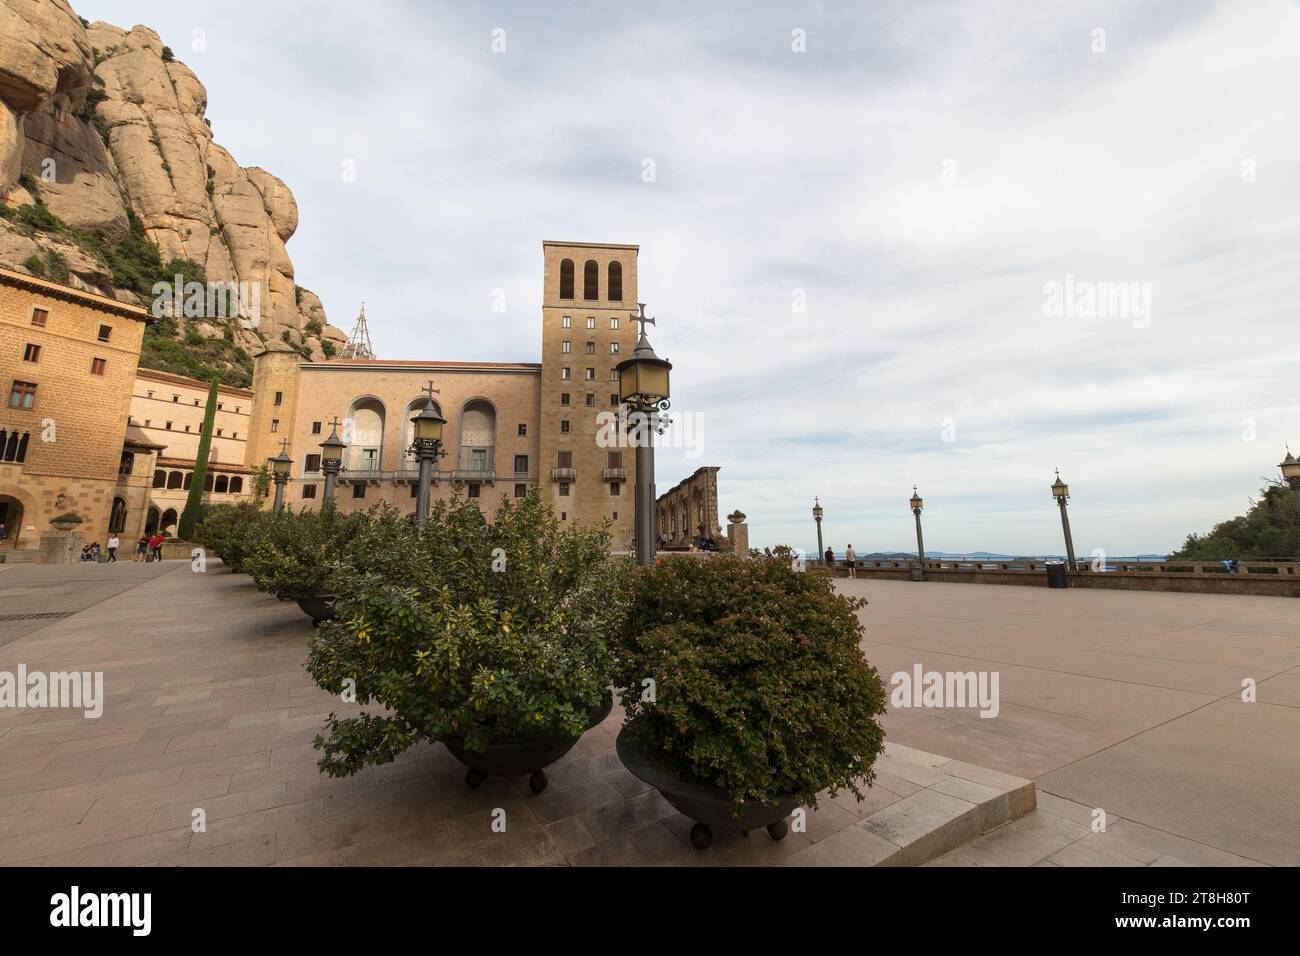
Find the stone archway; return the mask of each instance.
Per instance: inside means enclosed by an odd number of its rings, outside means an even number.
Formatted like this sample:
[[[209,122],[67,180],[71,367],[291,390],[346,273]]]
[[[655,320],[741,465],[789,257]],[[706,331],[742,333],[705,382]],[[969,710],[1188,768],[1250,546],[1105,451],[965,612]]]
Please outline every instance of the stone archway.
[[[4,524],[5,536],[0,542],[0,547],[17,549],[22,532],[23,521],[27,512],[22,501],[12,495],[0,495],[0,524]]]
[[[144,534],[151,537],[159,528],[161,517],[161,511],[156,505],[150,505],[144,529]]]

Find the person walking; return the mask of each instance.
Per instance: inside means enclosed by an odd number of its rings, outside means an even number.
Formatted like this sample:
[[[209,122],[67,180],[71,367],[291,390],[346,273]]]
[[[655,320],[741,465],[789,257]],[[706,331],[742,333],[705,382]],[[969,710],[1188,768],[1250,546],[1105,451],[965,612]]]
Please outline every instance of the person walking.
[[[852,579],[856,579],[856,554],[851,544],[848,544],[845,552],[845,558],[848,569],[848,576]]]
[[[145,561],[149,545],[149,537],[142,534],[138,540],[136,546],[136,551],[133,560],[139,562]]]
[[[117,550],[120,545],[120,541],[116,533],[110,533],[107,543],[107,547],[108,555],[107,562],[115,564],[117,560],[116,555]]]

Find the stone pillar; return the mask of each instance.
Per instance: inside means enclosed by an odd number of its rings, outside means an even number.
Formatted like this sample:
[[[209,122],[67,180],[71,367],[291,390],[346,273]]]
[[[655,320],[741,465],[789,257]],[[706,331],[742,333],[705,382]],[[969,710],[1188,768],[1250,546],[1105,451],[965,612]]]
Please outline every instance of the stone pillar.
[[[726,530],[727,545],[730,552],[741,557],[747,556],[749,550],[747,525],[745,521],[745,515],[737,510],[728,516],[729,525]]]

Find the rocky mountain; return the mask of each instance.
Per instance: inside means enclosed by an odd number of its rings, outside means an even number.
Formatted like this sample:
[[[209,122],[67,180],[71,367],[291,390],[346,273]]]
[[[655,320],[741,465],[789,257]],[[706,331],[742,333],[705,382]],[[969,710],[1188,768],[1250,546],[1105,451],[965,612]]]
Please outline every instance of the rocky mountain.
[[[206,117],[207,91],[194,73],[147,26],[121,27],[82,20],[65,0],[0,0],[0,265],[151,307],[154,284],[179,274],[202,283],[246,283],[244,290],[261,301],[257,323],[185,308],[153,325],[146,342],[141,364],[193,375],[217,370],[229,384],[246,384],[251,367],[249,356],[274,339],[315,360],[331,356],[347,339],[342,331],[329,325],[318,296],[296,284],[286,244],[298,225],[298,209],[288,185],[264,169],[240,166],[216,141]]]

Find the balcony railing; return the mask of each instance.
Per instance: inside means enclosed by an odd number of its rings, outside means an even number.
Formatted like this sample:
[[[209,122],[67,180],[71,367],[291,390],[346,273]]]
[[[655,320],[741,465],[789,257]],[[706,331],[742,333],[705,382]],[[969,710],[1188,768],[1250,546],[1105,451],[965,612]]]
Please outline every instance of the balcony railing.
[[[571,481],[576,479],[576,469],[572,467],[556,467],[551,470],[551,479],[555,481]]]
[[[627,477],[627,469],[624,467],[607,467],[602,470],[602,480],[606,481],[617,480],[625,480]]]

